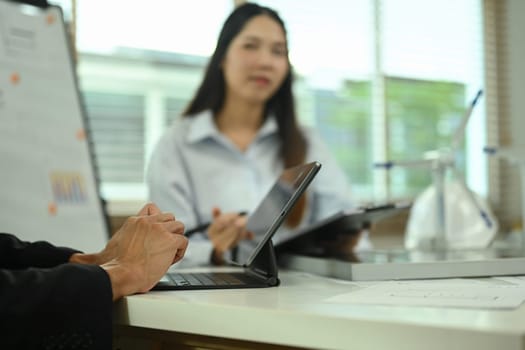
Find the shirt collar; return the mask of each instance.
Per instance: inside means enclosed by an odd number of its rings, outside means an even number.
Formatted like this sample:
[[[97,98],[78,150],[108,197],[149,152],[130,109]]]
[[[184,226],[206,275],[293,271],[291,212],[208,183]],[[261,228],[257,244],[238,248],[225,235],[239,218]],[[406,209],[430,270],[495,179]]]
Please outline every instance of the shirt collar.
[[[266,119],[258,133],[256,139],[260,139],[267,136],[278,133],[278,127],[276,119],[274,115],[269,115]]]
[[[191,123],[188,134],[187,139],[190,143],[196,143],[207,138],[212,138],[221,137],[222,135],[215,124],[212,112],[209,110],[201,112],[191,118]],[[274,134],[278,132],[278,127],[276,119],[273,115],[270,115],[263,124],[257,135],[256,140]]]

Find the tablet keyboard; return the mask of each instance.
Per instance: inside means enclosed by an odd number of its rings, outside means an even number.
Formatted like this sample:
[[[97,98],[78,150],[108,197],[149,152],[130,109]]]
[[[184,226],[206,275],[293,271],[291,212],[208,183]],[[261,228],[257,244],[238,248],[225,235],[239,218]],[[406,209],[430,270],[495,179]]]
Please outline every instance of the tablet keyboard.
[[[176,285],[181,286],[187,286],[194,285],[198,286],[207,285],[241,285],[245,284],[242,280],[242,275],[235,276],[235,274],[229,273],[167,273],[160,282],[170,282]]]

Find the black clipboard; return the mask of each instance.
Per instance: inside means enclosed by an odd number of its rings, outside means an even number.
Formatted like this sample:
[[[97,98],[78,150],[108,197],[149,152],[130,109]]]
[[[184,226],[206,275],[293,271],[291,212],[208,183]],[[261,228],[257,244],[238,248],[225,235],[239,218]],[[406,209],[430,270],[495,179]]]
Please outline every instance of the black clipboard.
[[[299,229],[290,233],[286,234],[281,237],[274,239],[274,245],[277,250],[282,251],[286,251],[292,248],[296,249],[311,244],[317,239],[328,240],[333,239],[342,234],[347,234],[349,235],[358,234],[361,230],[369,228],[371,224],[386,218],[400,213],[410,209],[412,202],[394,202],[355,208],[351,210],[341,211],[318,222],[305,228]]]

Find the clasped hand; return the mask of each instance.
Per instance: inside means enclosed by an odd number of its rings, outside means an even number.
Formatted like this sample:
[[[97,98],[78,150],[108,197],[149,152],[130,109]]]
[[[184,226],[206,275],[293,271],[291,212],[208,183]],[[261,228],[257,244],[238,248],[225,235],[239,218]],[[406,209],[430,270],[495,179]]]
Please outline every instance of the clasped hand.
[[[183,258],[189,241],[184,236],[184,226],[182,222],[176,220],[173,214],[161,212],[158,207],[150,203],[143,207],[136,216],[129,217],[120,229],[116,232],[102,251],[94,254],[75,254],[71,257],[70,262],[95,264],[100,265],[108,274],[111,280],[114,300],[126,295],[145,292],[151,289],[167,271],[170,266]]]

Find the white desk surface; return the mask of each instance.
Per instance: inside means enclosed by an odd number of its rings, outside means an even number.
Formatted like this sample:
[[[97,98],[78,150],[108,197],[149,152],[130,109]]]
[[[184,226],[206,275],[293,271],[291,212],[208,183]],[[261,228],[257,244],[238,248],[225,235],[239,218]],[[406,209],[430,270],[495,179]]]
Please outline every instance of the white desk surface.
[[[488,310],[418,307],[338,304],[325,302],[328,297],[350,292],[353,287],[347,282],[294,271],[280,271],[280,287],[257,289],[211,290],[191,291],[161,291],[127,297],[115,305],[115,324],[249,341],[317,349],[427,349],[455,349],[498,350],[525,349],[525,306],[512,310]]]

